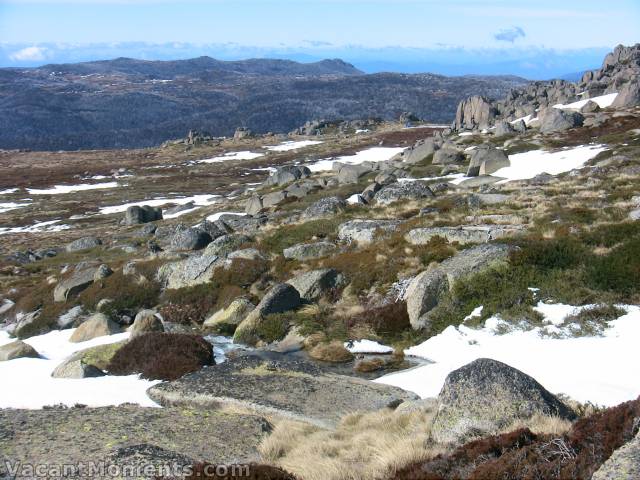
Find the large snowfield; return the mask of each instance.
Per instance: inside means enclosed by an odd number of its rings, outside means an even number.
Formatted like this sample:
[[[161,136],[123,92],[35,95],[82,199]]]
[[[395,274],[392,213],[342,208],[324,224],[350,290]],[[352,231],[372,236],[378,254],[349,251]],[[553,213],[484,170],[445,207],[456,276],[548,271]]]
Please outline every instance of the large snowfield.
[[[35,409],[50,405],[61,404],[67,405],[82,404],[94,407],[116,405],[129,402],[145,406],[157,406],[146,395],[146,389],[158,382],[140,379],[137,375],[127,376],[110,376],[82,379],[57,379],[51,377],[52,371],[66,358],[76,352],[93,346],[117,342],[128,338],[129,333],[125,333],[100,337],[86,342],[72,343],[68,341],[75,329],[67,329],[29,338],[24,341],[35,348],[43,358],[23,358],[0,362],[0,384],[2,391],[0,395],[0,408],[24,408]],[[5,331],[0,331],[0,346],[14,341]]]
[[[440,334],[429,339],[423,343],[405,350],[405,354],[422,358],[434,363],[380,377],[377,382],[395,386],[414,392],[424,398],[437,397],[448,373],[478,358],[491,358],[505,363],[530,375],[550,391],[557,394],[563,393],[580,402],[590,402],[605,406],[611,406],[637,398],[640,393],[640,364],[638,360],[638,339],[640,335],[640,306],[625,306],[626,314],[614,321],[601,337],[550,338],[539,328],[527,331],[516,330],[502,335],[495,333],[495,328],[503,321],[494,317],[487,320],[484,327],[480,329],[450,326]],[[555,332],[565,317],[574,311],[574,307],[563,305],[547,305],[540,303],[536,309],[544,315],[548,324],[547,331]]]

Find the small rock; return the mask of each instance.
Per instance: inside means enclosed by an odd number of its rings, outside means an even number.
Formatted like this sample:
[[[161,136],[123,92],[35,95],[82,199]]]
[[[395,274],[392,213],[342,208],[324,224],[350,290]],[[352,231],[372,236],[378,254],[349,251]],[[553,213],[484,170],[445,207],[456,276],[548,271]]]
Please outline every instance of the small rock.
[[[39,358],[40,355],[38,353],[32,346],[24,342],[19,340],[0,346],[0,361],[7,361],[19,358]]]
[[[155,311],[151,310],[141,310],[137,314],[131,327],[129,326],[130,338],[149,332],[164,332],[164,328],[161,320],[157,316]]]
[[[102,336],[112,335],[121,332],[121,327],[103,314],[98,313],[93,315],[79,326],[73,333],[68,341],[75,343],[83,342]]]

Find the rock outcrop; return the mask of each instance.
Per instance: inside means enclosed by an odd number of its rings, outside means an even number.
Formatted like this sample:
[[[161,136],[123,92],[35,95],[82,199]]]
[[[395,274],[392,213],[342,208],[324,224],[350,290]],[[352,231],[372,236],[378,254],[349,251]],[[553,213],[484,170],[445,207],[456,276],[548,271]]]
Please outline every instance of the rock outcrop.
[[[456,130],[472,130],[489,128],[492,124],[496,116],[496,109],[487,98],[480,96],[473,96],[461,102],[458,106],[454,123]]]
[[[437,267],[423,272],[416,276],[409,285],[404,296],[407,303],[407,309],[411,325],[415,329],[429,329],[431,325],[429,314],[438,304],[441,299],[457,280],[486,268],[494,263],[506,259],[511,249],[507,245],[493,244],[486,244],[464,250],[455,256],[444,261]]]
[[[325,372],[315,363],[282,356],[276,360],[267,361],[254,356],[240,356],[213,367],[205,368],[172,382],[165,382],[150,388],[147,393],[153,400],[165,406],[217,408],[231,406],[264,415],[298,420],[324,427],[334,426],[347,412],[376,410],[408,400],[416,400],[417,396],[398,388],[374,383],[365,380]]]

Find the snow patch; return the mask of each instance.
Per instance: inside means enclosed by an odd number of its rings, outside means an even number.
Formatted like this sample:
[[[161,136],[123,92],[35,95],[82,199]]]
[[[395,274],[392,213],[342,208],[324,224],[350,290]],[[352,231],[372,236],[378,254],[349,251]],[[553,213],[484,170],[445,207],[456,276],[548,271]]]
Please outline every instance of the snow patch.
[[[247,214],[243,212],[217,212],[207,217],[206,220],[211,222],[219,220],[221,216],[225,215],[246,216]]]
[[[28,193],[36,195],[53,195],[64,194],[73,192],[100,189],[107,189],[119,187],[118,182],[104,182],[106,183],[89,184],[67,185],[55,185],[54,187],[47,189],[27,189]]]
[[[379,162],[388,160],[404,150],[402,147],[375,147],[360,151],[354,155],[323,159],[306,166],[313,172],[328,171],[332,170],[333,164],[335,162],[339,162],[344,164],[355,165],[361,164],[368,161],[373,162]]]
[[[380,377],[376,382],[396,386],[416,393],[424,398],[437,396],[447,375],[452,371],[479,358],[491,358],[505,363],[530,375],[552,392],[566,394],[575,400],[611,406],[636,398],[640,393],[640,385],[637,381],[640,375],[640,364],[633,360],[637,355],[637,339],[640,334],[640,306],[625,306],[626,314],[610,323],[603,335],[598,337],[552,338],[542,336],[540,327],[525,331],[516,330],[502,335],[495,334],[494,327],[502,321],[494,316],[480,329],[473,329],[463,326],[455,327],[451,326],[423,343],[405,350],[405,354],[427,359],[435,363]],[[544,315],[547,324],[557,324],[560,318],[575,311],[575,307],[563,305],[540,305],[536,308]]]
[[[364,339],[352,342],[345,342],[344,345],[346,349],[355,354],[357,353],[384,354],[391,353],[394,351],[392,347],[387,346],[371,340]]]
[[[248,151],[240,151],[236,152],[232,152],[226,153],[224,155],[206,159],[196,161],[195,163],[205,163],[203,164],[217,163],[234,160],[250,160],[264,156],[264,153],[255,153]]]
[[[58,223],[62,220],[53,220],[51,221],[39,222],[29,226],[19,227],[0,227],[0,235],[8,234],[27,233],[54,232],[65,230],[72,228],[70,225],[60,224]]]
[[[51,374],[56,367],[75,352],[94,346],[112,343],[127,339],[130,333],[125,333],[100,337],[86,342],[72,343],[68,341],[75,329],[55,331],[42,335],[29,338],[24,341],[36,349],[43,358],[23,358],[0,362],[0,383],[4,391],[0,398],[0,408],[18,408],[39,409],[48,405],[61,404],[72,406],[78,403],[93,407],[117,405],[124,403],[134,403],[144,406],[158,406],[146,396],[146,389],[159,382],[140,379],[138,375],[124,376],[110,376],[82,379],[52,379]],[[0,330],[0,346],[15,341],[5,332]]]
[[[530,179],[542,173],[547,173],[552,175],[556,175],[582,167],[587,162],[602,152],[606,151],[608,147],[601,145],[584,145],[552,152],[541,150],[537,150],[511,155],[509,157],[511,165],[498,170],[492,174],[492,176],[505,178],[500,183],[517,180]],[[470,177],[460,177],[450,182],[454,184],[458,184]]]
[[[125,212],[129,206],[144,206],[146,205],[154,207],[170,204],[183,205],[192,202],[198,206],[206,206],[216,203],[220,195],[201,194],[189,197],[175,198],[160,198],[128,203],[125,204],[103,207],[99,211],[99,213],[104,215]]]
[[[270,151],[281,152],[294,150],[323,143],[322,141],[305,140],[301,141],[287,141],[275,146],[269,146],[263,147]]]
[[[589,101],[593,101],[601,108],[606,108],[611,106],[618,95],[618,93],[612,93],[605,95],[599,96],[582,100],[568,104],[557,104],[553,106],[553,108],[562,109],[578,110],[585,106]]]

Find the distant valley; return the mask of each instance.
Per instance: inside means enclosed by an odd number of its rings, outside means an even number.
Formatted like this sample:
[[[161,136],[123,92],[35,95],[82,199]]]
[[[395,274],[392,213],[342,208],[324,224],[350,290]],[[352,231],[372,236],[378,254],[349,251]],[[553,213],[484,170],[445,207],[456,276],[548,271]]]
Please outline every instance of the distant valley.
[[[454,118],[457,104],[474,93],[497,99],[502,97],[512,88],[527,83],[526,79],[510,76],[489,77],[485,76],[446,77],[441,75],[383,73],[367,75],[342,60],[327,60],[306,64],[283,60],[218,61],[207,56],[189,60],[169,61],[146,61],[121,58],[116,60],[44,66],[36,68],[0,68],[0,149],[62,150],[151,147],[173,138],[183,137],[190,128],[205,131],[215,136],[230,136],[239,125],[260,133],[286,133],[312,119],[355,119],[378,117],[386,120],[397,119],[401,113],[409,111],[430,122],[449,123]]]

